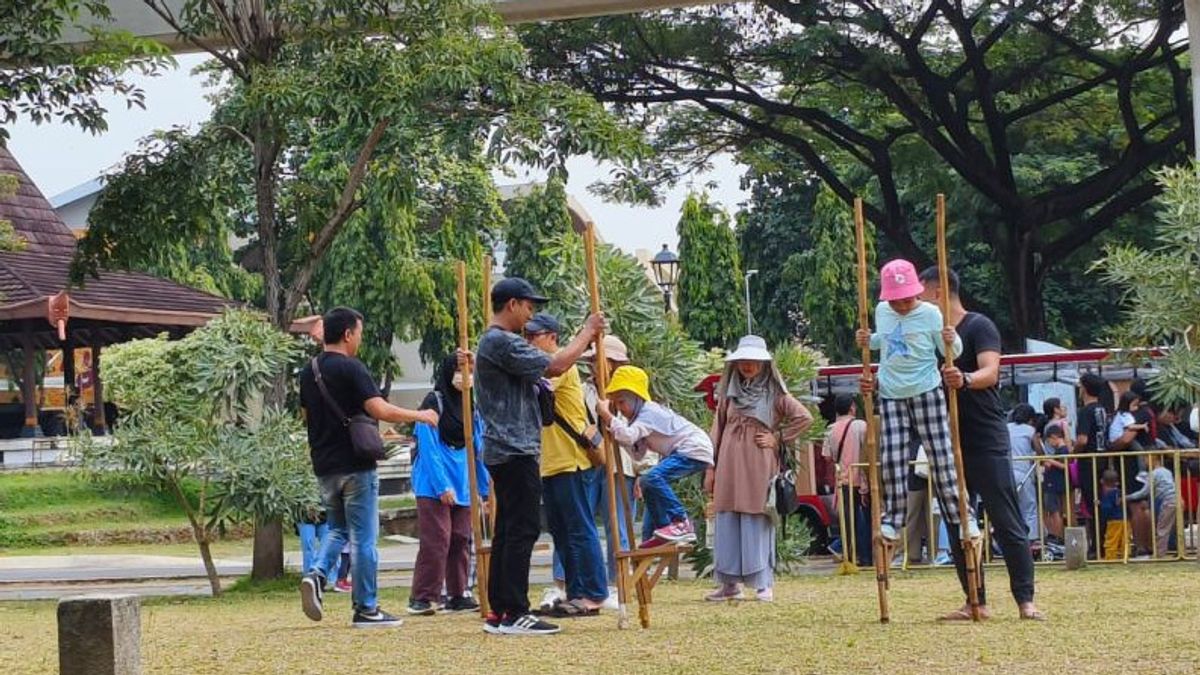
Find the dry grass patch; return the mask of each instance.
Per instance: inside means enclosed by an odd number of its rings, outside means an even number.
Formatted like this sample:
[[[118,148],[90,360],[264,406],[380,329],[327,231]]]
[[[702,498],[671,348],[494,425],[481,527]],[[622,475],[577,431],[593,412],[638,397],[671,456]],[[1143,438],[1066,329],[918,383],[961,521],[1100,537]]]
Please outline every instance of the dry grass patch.
[[[367,673],[536,672],[644,672],[951,673],[974,672],[1019,673],[1194,673],[1200,656],[1200,567],[1194,563],[1093,568],[1080,574],[1039,569],[1039,602],[1051,618],[1041,624],[1017,621],[1002,570],[989,570],[995,591],[993,620],[985,625],[941,625],[932,618],[960,601],[952,576],[944,570],[897,575],[892,592],[893,624],[880,627],[872,576],[798,578],[780,582],[773,605],[750,603],[711,605],[699,601],[708,585],[690,582],[662,585],[656,594],[653,629],[617,632],[613,615],[567,622],[565,634],[547,638],[494,637],[483,634],[477,617],[410,618],[396,630],[356,631],[349,627],[348,597],[330,595],[331,615],[320,625],[303,618],[294,592],[147,603],[143,608],[143,666],[147,673],[290,673],[361,672]],[[0,673],[54,673],[56,653],[53,603],[0,604]],[[382,594],[385,608],[402,611],[406,589],[388,589]]]

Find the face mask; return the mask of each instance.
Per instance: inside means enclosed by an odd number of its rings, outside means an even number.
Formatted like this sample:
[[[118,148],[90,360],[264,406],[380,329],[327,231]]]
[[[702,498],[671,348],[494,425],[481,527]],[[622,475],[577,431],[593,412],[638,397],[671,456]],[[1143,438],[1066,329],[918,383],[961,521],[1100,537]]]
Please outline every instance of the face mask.
[[[463,387],[463,376],[461,372],[456,372],[452,378],[452,385],[457,389],[461,391]]]

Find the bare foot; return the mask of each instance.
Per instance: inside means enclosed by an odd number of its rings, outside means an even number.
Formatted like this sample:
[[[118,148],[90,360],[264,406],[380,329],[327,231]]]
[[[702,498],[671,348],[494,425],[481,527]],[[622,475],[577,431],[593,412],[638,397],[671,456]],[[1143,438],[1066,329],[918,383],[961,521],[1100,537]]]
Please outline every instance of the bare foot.
[[[972,621],[973,619],[970,605],[965,603],[962,607],[944,615],[939,617],[939,621],[951,622],[966,621]],[[990,611],[986,605],[979,605],[979,612],[980,620],[985,620],[990,619]]]
[[[1046,620],[1046,616],[1036,608],[1033,602],[1028,602],[1019,604],[1020,618],[1024,620],[1042,621]]]

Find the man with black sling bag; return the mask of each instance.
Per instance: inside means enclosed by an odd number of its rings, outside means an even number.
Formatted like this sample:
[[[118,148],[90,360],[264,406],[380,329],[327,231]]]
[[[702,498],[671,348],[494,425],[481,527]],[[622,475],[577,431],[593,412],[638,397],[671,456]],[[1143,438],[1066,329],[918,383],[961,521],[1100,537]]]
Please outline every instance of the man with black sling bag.
[[[301,590],[303,613],[316,622],[323,618],[323,588],[346,542],[352,542],[351,559],[353,622],[354,627],[399,626],[400,620],[381,610],[377,601],[378,476],[375,467],[383,452],[377,422],[401,423],[424,422],[436,426],[439,417],[435,411],[414,411],[391,405],[385,400],[369,370],[355,357],[362,339],[363,317],[356,310],[339,307],[325,313],[317,336],[323,343],[323,351],[300,371],[300,392],[314,472],[317,476],[329,527],[312,570],[302,579]]]

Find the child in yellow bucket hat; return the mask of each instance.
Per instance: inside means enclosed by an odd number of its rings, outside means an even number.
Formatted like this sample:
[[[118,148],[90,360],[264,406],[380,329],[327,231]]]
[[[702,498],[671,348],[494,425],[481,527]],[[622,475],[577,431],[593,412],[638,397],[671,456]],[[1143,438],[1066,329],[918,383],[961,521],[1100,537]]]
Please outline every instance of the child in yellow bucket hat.
[[[713,447],[709,435],[681,415],[653,401],[649,391],[649,379],[645,371],[635,366],[625,365],[617,369],[606,389],[608,400],[599,402],[597,413],[618,443],[627,448],[635,461],[640,460],[650,450],[662,456],[662,460],[652,469],[637,479],[635,490],[646,503],[642,548],[664,545],[668,543],[689,543],[695,541],[696,535],[685,508],[671,488],[672,483],[693,474],[702,472],[713,465]]]

